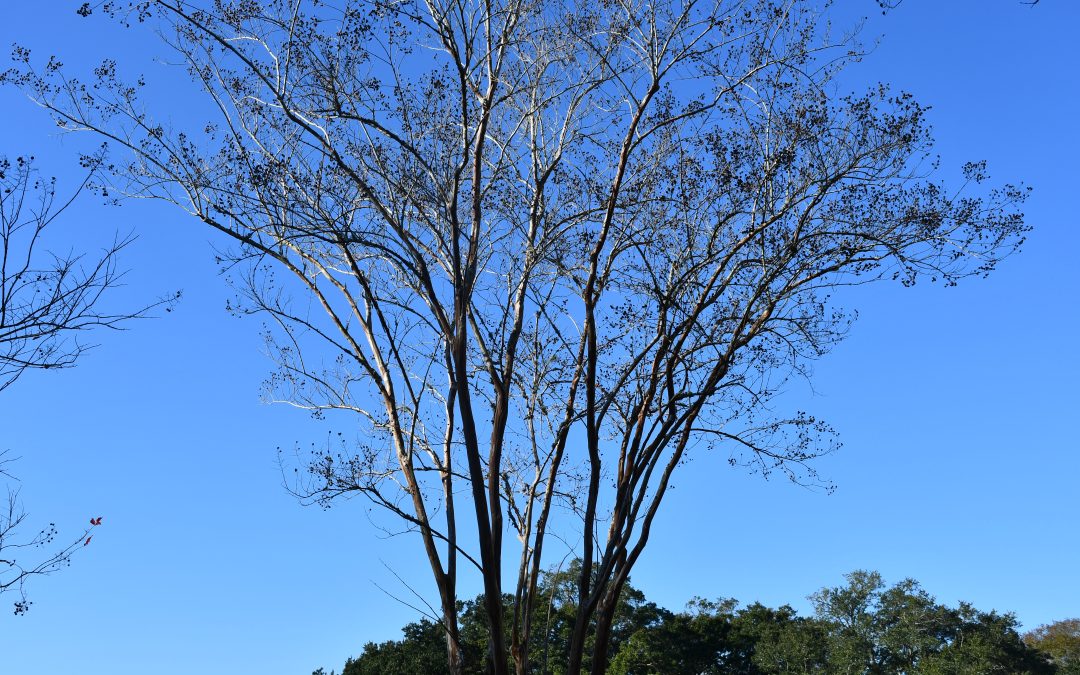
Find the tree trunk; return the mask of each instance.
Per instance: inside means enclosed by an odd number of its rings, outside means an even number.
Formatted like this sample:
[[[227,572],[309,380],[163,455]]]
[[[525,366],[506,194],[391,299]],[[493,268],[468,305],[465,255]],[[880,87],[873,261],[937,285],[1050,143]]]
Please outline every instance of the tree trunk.
[[[599,604],[595,613],[596,625],[592,659],[592,675],[603,675],[606,670],[611,633],[611,629],[618,602],[618,598],[621,592],[622,584],[615,580],[610,587]]]
[[[455,621],[452,625],[448,623],[446,634],[448,673],[451,675],[464,675],[464,665],[463,654],[460,647],[460,637],[456,623],[456,617],[454,617]],[[444,620],[450,619],[447,616]]]

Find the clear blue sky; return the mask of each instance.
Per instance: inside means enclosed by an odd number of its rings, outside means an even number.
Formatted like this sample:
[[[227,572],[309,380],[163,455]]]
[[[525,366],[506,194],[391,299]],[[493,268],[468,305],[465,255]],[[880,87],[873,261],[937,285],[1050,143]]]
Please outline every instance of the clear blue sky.
[[[809,609],[805,596],[856,568],[878,569],[891,582],[911,575],[942,601],[1015,612],[1026,627],[1080,614],[1080,444],[1076,430],[1080,374],[1079,231],[1075,201],[1080,175],[1080,58],[1075,47],[1080,5],[1072,0],[1044,0],[1033,9],[1012,0],[910,0],[883,18],[873,0],[839,0],[844,16],[869,15],[867,35],[884,35],[881,47],[848,75],[854,83],[888,81],[928,103],[946,173],[968,159],[987,159],[996,180],[1023,180],[1037,188],[1026,211],[1034,230],[1022,254],[1005,262],[993,277],[954,288],[871,286],[843,298],[861,314],[848,340],[817,365],[813,390],[795,387],[792,402],[828,420],[843,434],[844,449],[817,466],[839,486],[832,496],[745,475],[716,458],[699,458],[680,474],[633,582],[659,603],[679,609],[693,594]],[[93,338],[100,346],[70,371],[29,374],[0,396],[0,447],[18,455],[24,502],[37,523],[56,521],[62,536],[76,535],[91,516],[103,515],[104,524],[70,569],[32,585],[33,609],[20,619],[0,607],[0,672],[27,675],[77,670],[88,675],[243,673],[306,675],[319,666],[338,668],[368,640],[390,639],[417,613],[385,594],[408,596],[387,566],[431,589],[416,540],[383,536],[358,500],[326,511],[298,506],[281,487],[274,448],[316,441],[345,421],[315,422],[296,410],[259,404],[259,385],[271,366],[260,351],[259,321],[233,319],[223,310],[230,291],[213,264],[213,237],[178,212],[141,203],[103,209],[92,198],[82,201],[62,224],[75,246],[90,249],[132,229],[141,237],[124,257],[129,283],[113,300],[132,305],[181,288],[185,297],[173,313]],[[148,71],[157,48],[153,36],[76,18],[78,2],[6,3],[0,11],[0,44],[25,43],[43,58],[54,51],[76,69],[110,55]],[[14,91],[1,89],[0,154],[33,153],[68,186],[78,144],[58,136],[40,112]]]

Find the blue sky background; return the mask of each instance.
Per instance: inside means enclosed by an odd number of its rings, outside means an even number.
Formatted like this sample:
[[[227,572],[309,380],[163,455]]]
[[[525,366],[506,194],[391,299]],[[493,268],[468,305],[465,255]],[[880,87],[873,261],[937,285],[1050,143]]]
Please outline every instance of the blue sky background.
[[[873,0],[839,0],[838,19],[869,15],[866,36],[884,35],[880,48],[847,75],[853,87],[880,80],[913,92],[931,111],[945,176],[956,176],[964,160],[987,159],[995,180],[1023,180],[1036,188],[1026,212],[1035,229],[1021,255],[1006,261],[992,277],[955,288],[872,286],[846,292],[841,301],[861,312],[848,340],[817,365],[812,388],[795,384],[787,400],[830,421],[841,433],[845,448],[817,465],[839,488],[832,496],[732,470],[721,457],[699,457],[679,475],[632,582],[658,603],[678,609],[693,595],[792,605],[808,613],[807,595],[856,568],[879,569],[889,582],[913,576],[941,601],[1015,612],[1026,628],[1080,614],[1080,498],[1080,443],[1077,439],[1080,319],[1076,193],[1080,171],[1080,59],[1075,48],[1080,2],[1045,0],[1032,9],[1014,0],[910,0],[883,17]],[[105,521],[70,569],[32,585],[33,610],[19,619],[0,607],[0,672],[30,675],[78,669],[85,674],[307,673],[319,666],[338,668],[367,641],[394,638],[416,612],[387,595],[409,596],[388,568],[429,591],[428,570],[414,539],[385,537],[358,500],[327,511],[301,507],[282,489],[275,448],[317,441],[346,421],[315,422],[296,410],[259,404],[259,386],[271,366],[262,353],[258,319],[237,320],[224,312],[229,290],[213,262],[213,246],[224,243],[174,209],[141,203],[106,209],[93,198],[81,200],[61,223],[57,246],[93,251],[120,230],[140,236],[124,257],[128,284],[112,301],[128,307],[183,288],[184,298],[172,313],[92,338],[99,346],[70,371],[29,374],[0,395],[0,447],[18,455],[23,500],[35,523],[57,522],[63,537],[76,535],[92,515]],[[0,45],[26,44],[42,59],[54,52],[76,70],[112,55],[135,71],[155,72],[152,56],[164,53],[149,33],[76,18],[77,2],[5,3],[0,11]],[[75,154],[85,142],[61,137],[36,108],[11,89],[0,89],[0,155],[36,154],[42,169],[72,187]],[[179,96],[159,101],[183,112],[186,101]]]

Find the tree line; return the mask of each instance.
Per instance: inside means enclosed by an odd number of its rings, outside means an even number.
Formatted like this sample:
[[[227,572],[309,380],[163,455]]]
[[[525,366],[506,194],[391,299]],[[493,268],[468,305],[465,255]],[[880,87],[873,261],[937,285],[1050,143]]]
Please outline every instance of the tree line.
[[[824,588],[810,596],[814,614],[802,617],[788,604],[774,609],[757,602],[742,606],[735,599],[693,599],[683,611],[673,612],[648,600],[643,592],[628,583],[619,599],[612,628],[610,654],[601,669],[609,675],[790,675],[806,673],[868,675],[984,675],[992,672],[1013,675],[1080,674],[1080,619],[1061,620],[1022,634],[1015,615],[981,610],[964,601],[953,607],[939,602],[911,578],[888,586],[878,572],[858,570],[846,575],[844,585]],[[347,661],[340,675],[409,675],[446,672],[445,631],[436,619],[424,618],[404,626],[402,639],[367,643],[360,655]],[[530,674],[565,675],[576,601],[574,585],[582,564],[576,560],[568,568],[545,573],[540,585],[546,602],[535,611]],[[492,655],[482,596],[459,604],[466,673],[492,673]],[[512,609],[511,598],[503,598],[507,613]],[[582,667],[596,671],[594,664],[587,660]],[[327,675],[321,668],[312,675]]]

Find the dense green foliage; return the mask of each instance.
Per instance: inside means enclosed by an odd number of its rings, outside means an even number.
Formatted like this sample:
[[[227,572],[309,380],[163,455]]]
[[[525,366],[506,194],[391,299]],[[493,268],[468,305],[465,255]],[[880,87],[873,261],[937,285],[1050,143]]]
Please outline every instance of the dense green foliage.
[[[736,600],[707,601],[695,598],[683,612],[672,612],[648,601],[640,590],[627,586],[618,610],[607,672],[611,675],[788,675],[807,673],[834,675],[977,675],[990,674],[1031,675],[1079,673],[1080,621],[1072,620],[1044,626],[1021,637],[1013,615],[979,611],[965,602],[954,608],[940,604],[911,578],[888,587],[877,572],[856,571],[846,576],[846,585],[821,590],[810,597],[815,609],[814,617],[802,617],[789,605],[773,609],[756,603],[740,608]],[[408,675],[446,672],[445,637],[438,623],[425,619],[405,626],[402,640],[367,644],[359,657],[348,661],[341,675]],[[531,661],[535,673],[565,675],[565,656],[574,609],[574,580],[580,568],[576,563],[570,569],[547,574],[541,583],[547,603],[534,619]],[[488,646],[482,598],[461,604],[462,630],[467,664],[485,664]],[[474,665],[470,672],[489,672],[482,665]]]
[[[1029,633],[1025,634],[1024,639],[1027,644],[1043,652],[1049,654],[1059,673],[1071,675],[1080,675],[1080,618],[1071,618],[1040,626]]]

